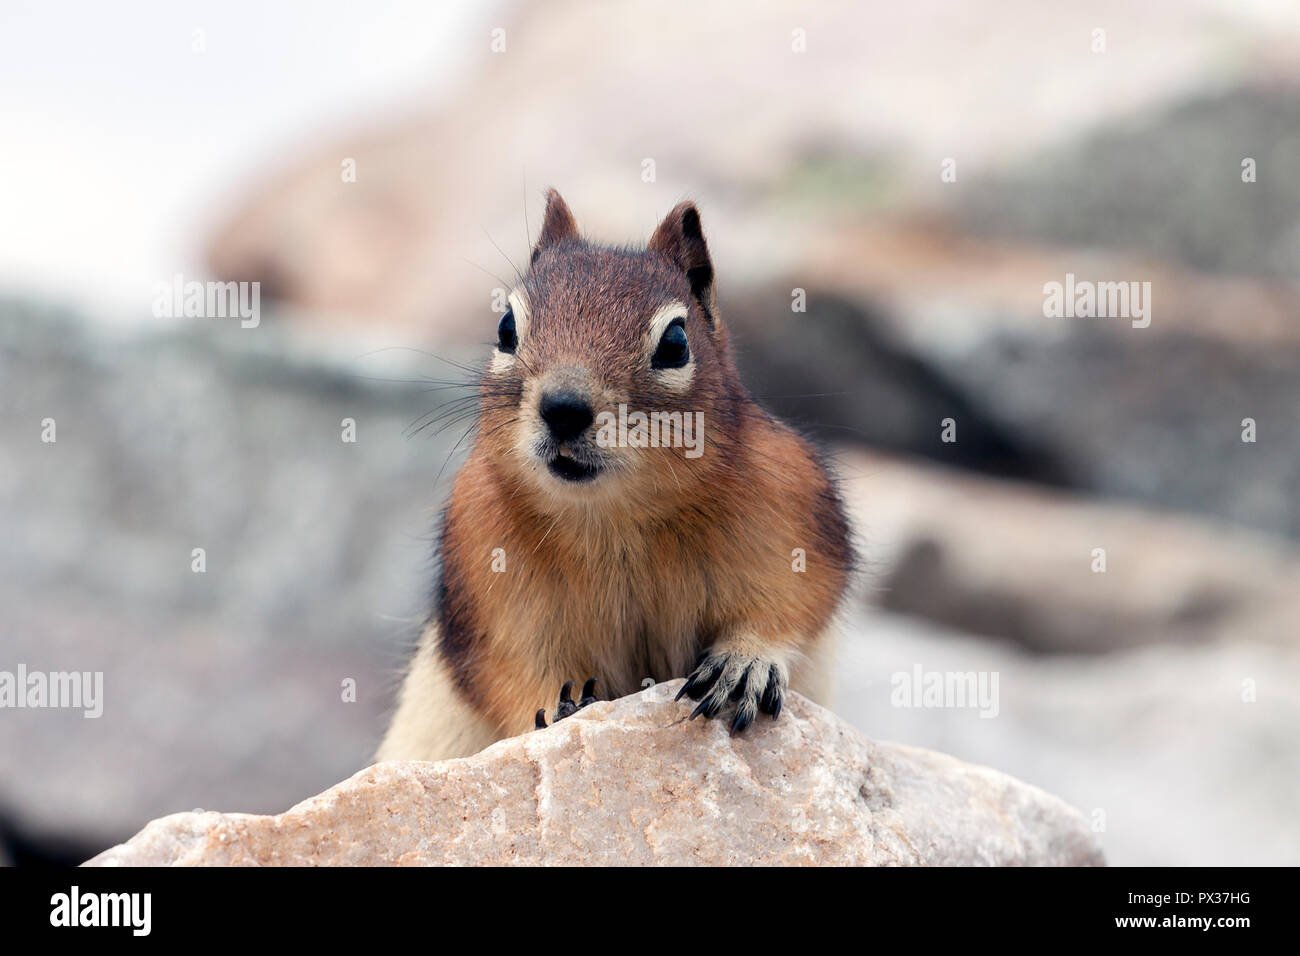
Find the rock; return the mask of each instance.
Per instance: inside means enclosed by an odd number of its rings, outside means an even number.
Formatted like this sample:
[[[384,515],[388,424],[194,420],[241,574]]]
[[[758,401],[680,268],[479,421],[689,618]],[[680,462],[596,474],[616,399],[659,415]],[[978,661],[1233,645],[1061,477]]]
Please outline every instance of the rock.
[[[1031,442],[985,413],[986,397],[956,385],[957,379],[912,349],[893,327],[894,314],[873,308],[869,295],[838,294],[831,276],[809,288],[809,311],[791,322],[790,288],[802,281],[792,273],[787,280],[728,295],[724,307],[735,334],[740,368],[747,388],[775,413],[822,442],[861,442],[874,449],[940,461],[947,465],[997,476],[1058,486],[1070,484],[1058,456],[1047,451],[1045,442]],[[961,441],[945,443],[940,423],[950,417],[960,424]]]
[[[400,349],[358,359],[375,347],[364,340],[316,347],[286,323],[246,330],[215,320],[179,320],[129,334],[73,316],[0,298],[0,474],[0,668],[103,672],[103,716],[86,720],[77,709],[6,709],[0,713],[0,840],[19,861],[30,853],[73,864],[127,838],[148,820],[180,808],[228,806],[273,813],[324,789],[363,765],[375,751],[399,674],[425,613],[436,508],[459,462],[448,458],[463,428],[413,433],[439,403],[417,380],[422,375],[446,376],[445,365]],[[57,420],[57,443],[41,443],[41,421]],[[192,571],[192,548],[206,549],[206,572]],[[356,442],[341,441],[343,419],[356,421]],[[67,857],[69,839],[81,849]]]
[[[837,459],[843,494],[870,561],[869,591],[874,602],[889,610],[921,617],[958,630],[1009,640],[1033,650],[1054,653],[1092,654],[1159,643],[1249,642],[1294,645],[1294,622],[1300,618],[1300,554],[1291,542],[1193,516],[1145,511],[1134,507],[1011,482],[999,482],[877,454],[841,449]],[[1096,548],[1105,551],[1105,573],[1094,571]]]
[[[1295,813],[1295,794],[1300,793],[1300,696],[1300,645],[1227,640],[1152,644],[1093,655],[1046,654],[953,631],[919,618],[869,611],[850,611],[837,668],[836,714],[874,736],[940,750],[960,760],[990,765],[1061,797],[1083,813],[1104,844],[1108,864],[1115,866],[1300,866],[1300,814]],[[996,717],[980,704],[964,707],[897,706],[894,690],[919,667],[928,673],[996,675]]]
[[[1211,88],[1167,107],[1119,118],[1070,140],[1030,155],[960,196],[957,203],[962,231],[994,240],[1086,248],[1122,245],[1130,254],[1180,263],[1194,271],[1270,277],[1291,282],[1300,252],[1300,197],[1292,185],[1299,172],[1294,137],[1300,115],[1295,73],[1293,69],[1228,89]],[[1275,173],[1242,182],[1243,158]]]
[[[1300,398],[1300,287],[1269,277],[1209,275],[1118,249],[1033,246],[958,234],[955,222],[915,221],[837,230],[807,245],[804,263],[722,301],[737,335],[744,375],[777,411],[827,439],[861,441],[886,450],[926,457],[946,465],[1071,488],[1160,508],[1202,513],[1267,532],[1300,539],[1300,517],[1292,491],[1300,482],[1300,423],[1292,412]],[[1044,317],[1044,284],[1074,273],[1080,280],[1150,281],[1151,323],[1136,329],[1126,320]],[[807,313],[790,322],[789,288],[805,288]],[[942,424],[950,418],[955,431],[944,441]]]
[[[830,231],[805,247],[805,261],[770,280],[775,290],[796,285],[808,289],[806,322],[834,332],[803,343],[818,350],[805,368],[828,372],[819,388],[789,387],[814,394],[799,410],[803,419],[949,464],[1041,480],[1043,476],[1008,467],[999,435],[1008,435],[1063,479],[1053,482],[1155,506],[1209,514],[1274,534],[1300,537],[1293,490],[1300,481],[1300,424],[1293,413],[1300,396],[1300,288],[1290,278],[1300,245],[1300,206],[1281,197],[1293,177],[1289,125],[1276,117],[1286,93],[1244,89],[1159,112],[1136,131],[1123,121],[1062,145],[1060,154],[1034,158],[995,182],[968,182],[937,208]],[[1149,282],[1149,326],[1134,328],[1131,320],[1044,316],[1044,286],[1070,274],[1082,281]],[[914,406],[876,405],[882,389],[842,373],[846,357],[866,352],[899,355],[892,365],[916,380],[943,384]],[[1212,130],[1225,143],[1251,142],[1252,157],[1267,156],[1288,171],[1257,191],[1192,143]],[[1177,170],[1152,158],[1143,143],[1157,136],[1184,159]],[[927,416],[907,445],[887,428],[903,414]],[[1160,171],[1168,193],[1123,172],[1132,161]],[[940,420],[953,418],[957,440],[940,444]],[[768,365],[788,361],[778,352],[764,356]],[[856,303],[855,331],[845,302]],[[826,313],[849,314],[829,324]]]
[[[617,701],[598,703],[550,729],[497,743],[473,758],[434,763],[398,761],[378,764],[277,816],[199,812],[175,814],[152,822],[132,839],[95,857],[89,865],[499,865],[503,864],[826,865],[1102,865],[1103,857],[1079,813],[1057,798],[990,769],[968,765],[942,754],[868,740],[823,708],[793,693],[780,720],[759,722],[746,736],[731,738],[723,721],[684,722],[689,705],[671,700],[682,681],[672,681]]]

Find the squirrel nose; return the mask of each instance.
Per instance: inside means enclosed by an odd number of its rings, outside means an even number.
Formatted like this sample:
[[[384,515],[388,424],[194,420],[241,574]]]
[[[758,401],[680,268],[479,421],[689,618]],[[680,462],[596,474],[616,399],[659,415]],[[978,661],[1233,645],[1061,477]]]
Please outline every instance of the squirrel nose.
[[[563,442],[574,438],[580,434],[593,422],[594,418],[591,407],[583,397],[571,391],[560,391],[543,394],[539,411],[551,434],[558,441]]]

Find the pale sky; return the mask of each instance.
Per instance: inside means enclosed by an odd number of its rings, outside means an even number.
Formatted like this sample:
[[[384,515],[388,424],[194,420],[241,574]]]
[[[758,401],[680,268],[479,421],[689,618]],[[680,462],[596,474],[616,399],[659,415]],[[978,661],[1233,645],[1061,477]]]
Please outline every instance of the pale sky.
[[[0,3],[0,291],[32,293],[82,306],[99,318],[144,321],[139,305],[156,285],[178,272],[202,279],[201,250],[213,224],[258,174],[302,158],[302,149],[429,105],[474,55],[473,38],[486,45],[503,3],[389,2],[222,0],[218,2],[5,2]],[[192,51],[200,30],[205,53]]]

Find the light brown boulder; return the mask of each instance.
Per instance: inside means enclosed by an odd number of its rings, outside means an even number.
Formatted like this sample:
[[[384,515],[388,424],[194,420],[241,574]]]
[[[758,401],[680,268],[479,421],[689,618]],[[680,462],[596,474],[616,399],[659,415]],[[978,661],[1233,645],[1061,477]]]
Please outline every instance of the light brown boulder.
[[[626,864],[705,865],[1100,865],[1104,859],[1079,813],[1055,797],[1003,774],[930,751],[870,741],[828,711],[794,694],[778,721],[760,720],[746,735],[733,738],[722,721],[684,721],[691,708],[672,699],[680,680],[617,701],[597,703],[549,729],[503,741],[470,758],[443,762],[389,762],[376,765],[277,816],[199,812],[176,814],[153,821],[131,840],[96,856],[89,865],[491,865],[514,864],[609,865]]]

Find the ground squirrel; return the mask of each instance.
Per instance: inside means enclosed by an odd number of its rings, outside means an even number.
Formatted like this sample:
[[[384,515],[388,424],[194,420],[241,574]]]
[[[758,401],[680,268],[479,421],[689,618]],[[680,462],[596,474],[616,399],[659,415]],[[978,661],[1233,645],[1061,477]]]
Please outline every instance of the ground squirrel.
[[[699,702],[695,713],[711,718],[727,710],[735,733],[744,731],[761,711],[777,718],[787,686],[825,701],[831,621],[844,594],[853,558],[842,503],[817,453],[802,437],[763,410],[743,387],[715,296],[713,268],[695,204],[682,202],[658,226],[645,249],[604,247],[583,239],[564,200],[552,189],[528,270],[508,297],[509,309],[499,320],[497,346],[478,383],[478,433],[446,506],[438,547],[439,575],[432,609],[377,759],[441,759],[464,756],[545,722],[537,708],[561,693],[555,720],[596,699],[635,693],[645,681],[689,677],[682,691]],[[572,677],[588,678],[579,702],[571,700]]]

